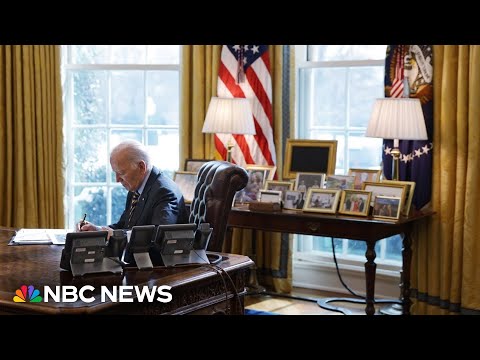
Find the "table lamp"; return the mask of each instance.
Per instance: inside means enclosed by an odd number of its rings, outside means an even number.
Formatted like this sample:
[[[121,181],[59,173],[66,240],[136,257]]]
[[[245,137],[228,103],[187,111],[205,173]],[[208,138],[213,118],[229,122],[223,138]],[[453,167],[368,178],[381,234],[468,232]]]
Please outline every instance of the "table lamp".
[[[400,155],[399,144],[399,140],[425,140],[428,138],[423,113],[421,106],[420,100],[415,98],[382,98],[375,101],[372,112],[365,135],[368,137],[374,137],[386,139],[393,139],[393,147],[391,154],[393,159],[392,170],[392,180],[399,180],[399,159]]]
[[[203,133],[212,133],[229,134],[230,136],[227,143],[227,161],[231,163],[232,157],[232,149],[234,146],[233,134],[248,134],[255,135],[256,132],[251,107],[249,99],[243,98],[230,98],[212,97],[208,108],[204,124],[202,130]]]

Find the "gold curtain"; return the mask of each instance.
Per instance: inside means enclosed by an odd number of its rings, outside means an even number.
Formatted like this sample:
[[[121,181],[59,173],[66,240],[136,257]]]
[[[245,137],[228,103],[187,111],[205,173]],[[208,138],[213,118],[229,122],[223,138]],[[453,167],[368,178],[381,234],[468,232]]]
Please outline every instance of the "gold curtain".
[[[186,45],[182,47],[182,76],[181,85],[182,89],[181,100],[180,150],[180,165],[182,168],[186,158],[203,159],[213,159],[215,154],[215,148],[212,135],[208,134],[204,135],[201,131],[209,103],[212,96],[216,96],[217,92],[217,86],[218,70],[220,61],[221,45]]]
[[[412,287],[418,295],[412,310],[414,314],[445,314],[462,312],[468,314],[470,309],[480,310],[480,268],[477,263],[480,258],[480,244],[478,240],[480,231],[480,193],[478,186],[480,175],[479,145],[480,119],[480,46],[458,45],[434,46],[434,131],[432,201],[433,209],[436,213],[428,223],[417,229],[414,245],[414,255],[412,267]]]
[[[0,179],[0,225],[12,227],[53,228],[64,228],[64,213],[63,198],[64,194],[63,159],[63,138],[62,99],[60,69],[60,46],[20,45],[1,45],[0,50],[0,161],[2,165],[2,175]]]

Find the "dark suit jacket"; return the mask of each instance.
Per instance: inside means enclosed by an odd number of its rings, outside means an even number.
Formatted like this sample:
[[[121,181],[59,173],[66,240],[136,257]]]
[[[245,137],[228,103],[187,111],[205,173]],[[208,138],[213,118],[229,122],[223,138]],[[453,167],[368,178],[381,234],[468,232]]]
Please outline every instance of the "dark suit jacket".
[[[173,180],[172,180],[155,167],[153,167],[150,175],[133,213],[130,227],[142,225],[160,225],[180,223],[188,223],[188,215],[186,210],[183,196],[180,190]],[[125,209],[118,222],[109,226],[114,229],[123,229],[127,228],[128,216],[133,192],[129,192],[126,200]]]

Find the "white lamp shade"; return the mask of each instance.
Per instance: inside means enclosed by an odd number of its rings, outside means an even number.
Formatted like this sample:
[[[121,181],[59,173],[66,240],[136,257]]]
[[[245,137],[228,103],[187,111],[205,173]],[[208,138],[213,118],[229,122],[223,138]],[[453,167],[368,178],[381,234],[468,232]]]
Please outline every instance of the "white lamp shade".
[[[427,140],[427,135],[425,121],[422,110],[420,100],[412,98],[384,98],[382,99],[377,99],[374,105],[373,109],[365,135],[368,137],[375,137],[387,139],[414,140]]]
[[[226,98],[212,97],[208,109],[202,131],[204,133],[244,134],[256,134],[254,122],[250,103],[248,99],[244,98]]]

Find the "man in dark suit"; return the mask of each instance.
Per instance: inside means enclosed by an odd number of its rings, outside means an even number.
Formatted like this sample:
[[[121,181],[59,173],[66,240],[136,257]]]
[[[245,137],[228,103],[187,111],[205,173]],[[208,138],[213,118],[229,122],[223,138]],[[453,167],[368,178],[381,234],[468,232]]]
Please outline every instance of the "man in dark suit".
[[[100,226],[87,222],[81,222],[77,225],[80,231],[89,231],[108,230],[110,235],[113,229],[128,229],[140,225],[159,225],[181,223],[188,223],[188,216],[182,194],[176,183],[151,164],[149,154],[141,143],[134,141],[124,141],[113,149],[110,156],[110,164],[116,176],[116,181],[121,183],[128,191],[125,209],[118,222],[105,227]]]

